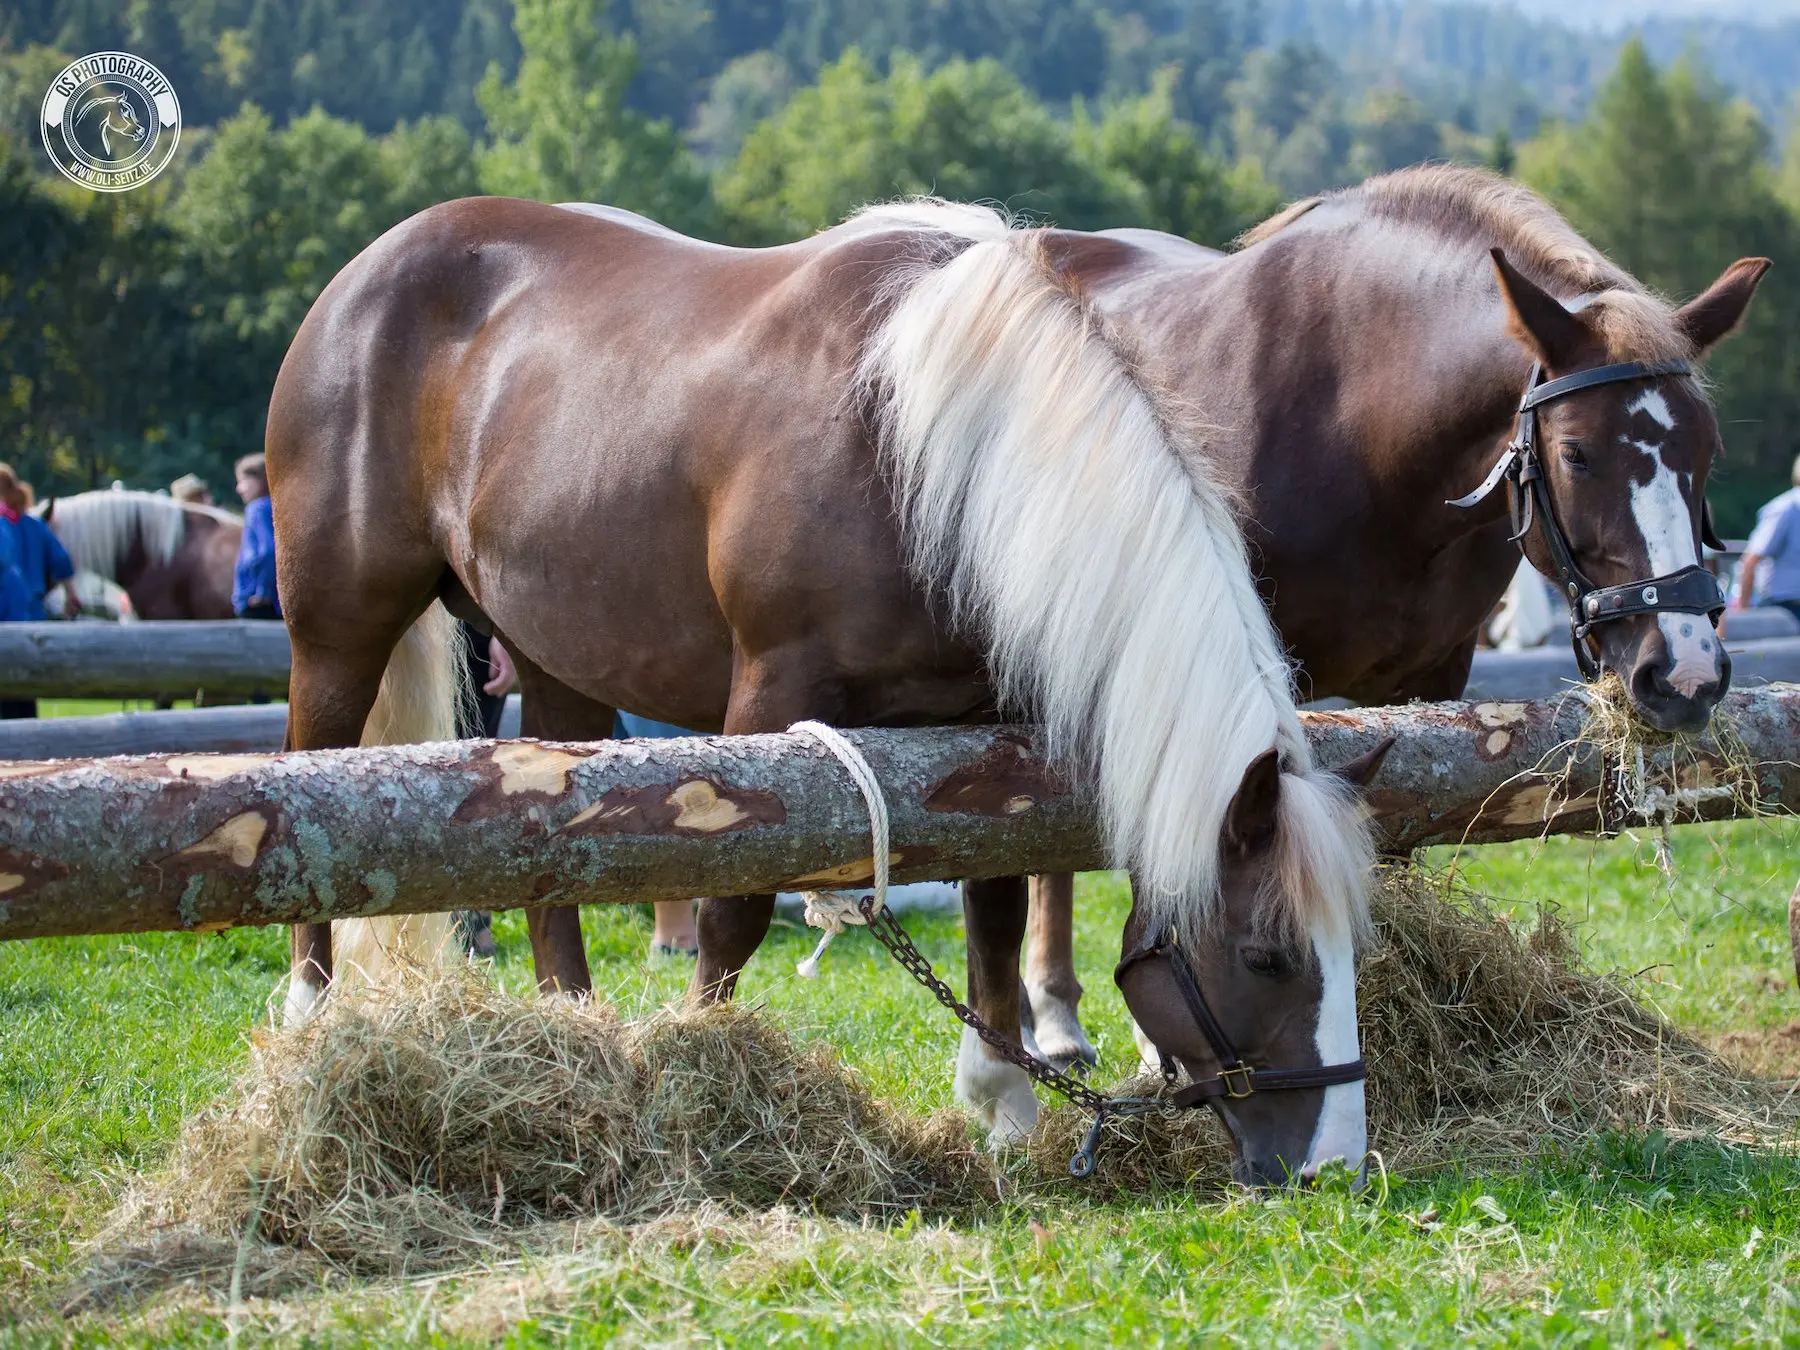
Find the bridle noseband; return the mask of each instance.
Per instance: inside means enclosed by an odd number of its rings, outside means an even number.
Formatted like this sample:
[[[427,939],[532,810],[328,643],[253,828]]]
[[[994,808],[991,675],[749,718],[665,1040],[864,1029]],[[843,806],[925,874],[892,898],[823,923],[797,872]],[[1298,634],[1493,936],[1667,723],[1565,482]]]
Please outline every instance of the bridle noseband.
[[[1638,615],[1672,612],[1706,614],[1713,622],[1724,609],[1724,598],[1716,578],[1697,562],[1665,576],[1643,579],[1605,588],[1594,585],[1579,569],[1553,508],[1537,446],[1537,408],[1575,392],[1606,384],[1692,373],[1686,360],[1655,363],[1634,362],[1611,364],[1543,382],[1541,365],[1534,362],[1526,391],[1519,404],[1515,436],[1483,482],[1468,495],[1445,503],[1455,508],[1472,508],[1487,498],[1503,480],[1511,485],[1512,540],[1525,552],[1525,539],[1537,523],[1571,614],[1573,648],[1584,679],[1592,681],[1601,674],[1602,664],[1589,645],[1588,637],[1598,625]],[[1701,542],[1717,550],[1722,547],[1712,526],[1710,508],[1703,504]]]
[[[1222,1067],[1215,1076],[1194,1081],[1170,1095],[1168,1100],[1177,1107],[1198,1107],[1220,1099],[1241,1100],[1263,1091],[1323,1088],[1365,1080],[1367,1063],[1360,1057],[1352,1061],[1309,1068],[1256,1068],[1244,1061],[1207,1002],[1190,965],[1171,933],[1166,929],[1121,959],[1113,972],[1116,985],[1133,966],[1153,958],[1165,959],[1186,1007]],[[1177,1075],[1170,1057],[1158,1046],[1164,1080],[1172,1083]]]

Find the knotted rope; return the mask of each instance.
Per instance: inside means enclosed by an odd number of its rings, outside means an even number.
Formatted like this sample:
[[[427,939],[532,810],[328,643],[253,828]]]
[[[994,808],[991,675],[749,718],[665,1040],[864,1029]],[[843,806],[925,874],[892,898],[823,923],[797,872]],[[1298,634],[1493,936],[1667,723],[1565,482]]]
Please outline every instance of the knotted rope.
[[[836,729],[816,721],[801,721],[787,728],[790,733],[810,735],[842,763],[863,796],[870,824],[872,848],[873,898],[870,914],[879,914],[885,907],[889,876],[889,814],[881,786],[869,764],[856,747]],[[796,966],[797,973],[805,978],[817,978],[820,958],[832,939],[848,925],[865,926],[868,920],[852,891],[826,890],[803,892],[806,924],[824,930],[812,954]]]

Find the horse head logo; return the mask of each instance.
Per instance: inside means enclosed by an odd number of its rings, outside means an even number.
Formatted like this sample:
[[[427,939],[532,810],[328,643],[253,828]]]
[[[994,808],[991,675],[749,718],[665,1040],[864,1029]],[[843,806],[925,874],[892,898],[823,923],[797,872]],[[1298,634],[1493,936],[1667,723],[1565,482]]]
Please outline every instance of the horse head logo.
[[[141,116],[131,91],[102,84],[84,92],[76,105],[72,121],[77,135],[86,138],[91,153],[97,143],[99,157],[108,160],[123,160],[145,146],[153,131],[153,119]]]

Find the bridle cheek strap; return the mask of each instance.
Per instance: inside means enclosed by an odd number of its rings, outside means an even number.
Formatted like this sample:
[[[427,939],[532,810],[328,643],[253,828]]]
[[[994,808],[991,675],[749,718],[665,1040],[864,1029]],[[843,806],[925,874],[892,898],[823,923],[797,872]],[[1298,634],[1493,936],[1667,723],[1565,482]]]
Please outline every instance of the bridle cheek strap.
[[[1169,1101],[1180,1108],[1199,1107],[1220,1099],[1241,1100],[1262,1091],[1323,1088],[1365,1080],[1367,1073],[1363,1057],[1343,1063],[1303,1068],[1258,1068],[1245,1063],[1207,1002],[1188,961],[1167,931],[1122,959],[1115,970],[1115,983],[1134,965],[1157,956],[1165,959],[1188,1011],[1221,1065],[1216,1076],[1197,1080],[1170,1095]],[[1172,1071],[1165,1066],[1166,1078]]]
[[[1585,680],[1597,679],[1602,667],[1588,640],[1594,628],[1601,624],[1635,616],[1675,612],[1703,614],[1715,619],[1724,609],[1724,598],[1715,577],[1697,562],[1668,575],[1597,588],[1578,567],[1553,507],[1537,448],[1537,408],[1578,391],[1606,384],[1692,373],[1687,361],[1615,363],[1543,382],[1541,365],[1534,363],[1526,391],[1519,404],[1515,436],[1482,483],[1470,493],[1445,504],[1464,510],[1482,503],[1504,480],[1509,486],[1514,540],[1524,553],[1527,535],[1537,525],[1571,615],[1573,649]],[[1709,508],[1703,501],[1701,539],[1707,545],[1716,546]]]

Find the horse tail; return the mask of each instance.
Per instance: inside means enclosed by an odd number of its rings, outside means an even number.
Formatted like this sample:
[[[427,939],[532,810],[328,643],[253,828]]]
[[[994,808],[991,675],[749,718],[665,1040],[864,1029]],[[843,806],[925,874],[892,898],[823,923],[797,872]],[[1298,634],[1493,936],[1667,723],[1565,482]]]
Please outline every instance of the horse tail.
[[[389,658],[376,699],[366,719],[361,742],[364,746],[408,744],[456,739],[458,702],[469,697],[467,664],[462,660],[455,619],[435,601],[402,637]],[[362,987],[377,987],[402,968],[440,968],[453,937],[452,914],[443,912],[343,920],[333,925],[333,987],[341,995]]]

